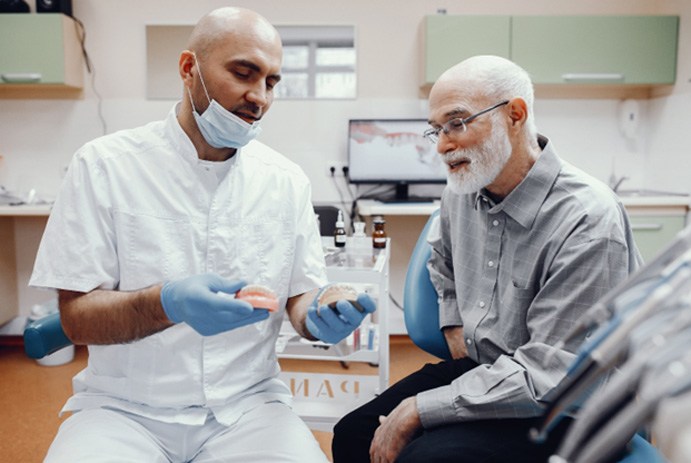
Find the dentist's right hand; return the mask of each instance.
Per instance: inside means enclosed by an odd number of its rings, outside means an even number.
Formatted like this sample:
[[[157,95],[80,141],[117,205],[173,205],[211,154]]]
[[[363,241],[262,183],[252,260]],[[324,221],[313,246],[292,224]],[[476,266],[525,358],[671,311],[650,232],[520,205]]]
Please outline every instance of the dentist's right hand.
[[[258,322],[269,317],[268,311],[263,309],[254,309],[249,303],[229,297],[223,293],[234,294],[246,284],[242,281],[233,281],[227,280],[216,274],[202,274],[167,282],[163,285],[160,298],[163,309],[169,319],[175,323],[185,322],[201,335],[209,336]]]

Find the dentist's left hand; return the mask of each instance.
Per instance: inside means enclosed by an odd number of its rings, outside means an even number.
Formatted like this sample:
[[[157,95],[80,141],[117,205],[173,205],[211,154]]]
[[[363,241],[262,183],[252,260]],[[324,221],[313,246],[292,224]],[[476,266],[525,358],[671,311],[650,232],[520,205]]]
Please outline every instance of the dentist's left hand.
[[[222,293],[233,294],[245,286],[245,282],[227,280],[216,274],[202,274],[167,282],[162,288],[160,300],[164,310],[169,319],[175,323],[185,322],[201,335],[210,336],[264,320],[269,317],[268,311],[263,309],[254,309],[249,303],[229,297]]]
[[[357,296],[357,302],[362,309],[362,312],[355,307],[352,303],[344,299],[337,301],[335,310],[327,305],[318,306],[319,295],[317,295],[309,308],[307,313],[306,324],[308,331],[316,338],[327,343],[335,344],[342,340],[358,327],[367,314],[372,313],[376,310],[376,304],[367,293],[362,293]]]

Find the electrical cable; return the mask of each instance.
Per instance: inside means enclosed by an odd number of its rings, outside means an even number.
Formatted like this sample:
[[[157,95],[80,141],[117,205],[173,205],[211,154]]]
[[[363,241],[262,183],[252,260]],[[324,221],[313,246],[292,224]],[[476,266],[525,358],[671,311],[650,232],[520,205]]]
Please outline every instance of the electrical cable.
[[[91,87],[97,99],[97,112],[99,120],[101,124],[103,135],[107,134],[107,126],[105,118],[103,114],[103,98],[96,88],[95,81],[96,76],[95,69],[86,48],[86,30],[82,21],[73,16],[74,21],[77,26],[77,30],[86,68],[91,77]]]
[[[346,211],[346,215],[351,217],[351,213],[348,209],[348,204],[345,199],[342,191],[338,184],[336,176],[332,176],[332,180],[340,198],[340,203],[339,201],[340,206],[344,208]],[[351,229],[352,227],[352,219],[351,221]]]
[[[395,307],[397,307],[399,310],[404,311],[404,307],[397,301],[391,293],[389,293],[389,297]]]
[[[363,193],[358,195],[356,194],[353,200],[351,208],[350,218],[352,223],[356,214],[361,222],[364,218],[356,211],[358,210],[357,203],[360,199],[371,199],[370,195],[383,187],[387,186],[387,190],[391,190],[391,187],[381,184],[377,184],[369,189]]]

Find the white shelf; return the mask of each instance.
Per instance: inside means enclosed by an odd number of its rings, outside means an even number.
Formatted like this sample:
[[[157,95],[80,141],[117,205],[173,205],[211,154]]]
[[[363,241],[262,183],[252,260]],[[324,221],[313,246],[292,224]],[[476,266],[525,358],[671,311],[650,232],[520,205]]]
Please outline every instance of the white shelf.
[[[354,350],[353,345],[345,342],[345,340],[335,345],[331,345],[317,341],[313,342],[306,340],[293,332],[281,334],[282,339],[277,343],[278,349],[282,349],[278,354],[280,358],[291,359],[299,359],[320,360],[346,362],[362,362],[378,364],[379,360],[379,355],[378,342],[373,343],[372,349],[365,347]],[[364,321],[363,325],[368,322]]]

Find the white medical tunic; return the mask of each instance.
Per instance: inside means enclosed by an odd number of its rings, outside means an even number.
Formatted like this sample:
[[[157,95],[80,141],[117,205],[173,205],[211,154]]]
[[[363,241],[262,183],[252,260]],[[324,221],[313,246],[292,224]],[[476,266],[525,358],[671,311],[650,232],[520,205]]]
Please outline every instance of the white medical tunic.
[[[165,120],[106,136],[87,144],[76,153],[50,216],[37,256],[30,286],[86,292],[96,289],[132,291],[165,281],[213,271],[228,279],[241,279],[270,287],[278,294],[281,310],[262,322],[204,338],[183,322],[133,343],[89,347],[88,366],[73,379],[74,393],[62,411],[101,407],[115,408],[167,422],[202,424],[210,411],[221,424],[230,425],[255,405],[275,400],[290,403],[290,390],[277,378],[279,371],[275,347],[287,299],[326,284],[325,265],[307,177],[297,165],[255,140],[226,162],[214,163],[199,161],[195,148],[178,123],[175,107]]]

